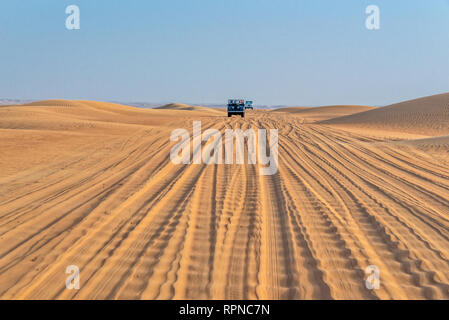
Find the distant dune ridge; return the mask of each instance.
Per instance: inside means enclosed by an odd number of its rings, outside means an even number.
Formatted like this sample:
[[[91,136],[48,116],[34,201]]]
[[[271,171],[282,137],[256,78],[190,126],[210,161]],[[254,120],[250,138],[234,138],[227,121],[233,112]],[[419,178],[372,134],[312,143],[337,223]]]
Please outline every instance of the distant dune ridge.
[[[46,106],[65,107],[79,107],[83,106],[82,102],[81,101],[71,100],[55,99],[52,99],[48,100],[44,100],[23,104],[23,106]]]
[[[327,120],[320,122],[324,124],[374,129],[413,133],[433,136],[449,134],[449,93],[444,93],[403,102],[355,114]]]
[[[189,104],[175,103],[170,103],[153,109],[162,109],[181,110],[195,110],[196,108],[200,108],[202,107],[187,105]]]
[[[304,118],[308,120],[315,121],[320,121],[342,116],[361,112],[373,109],[374,107],[367,106],[353,105],[337,105],[333,106],[307,107],[289,107],[276,109],[271,112],[279,112],[293,114]]]
[[[310,109],[310,107],[295,107],[291,106],[293,107],[284,107],[271,110],[271,112],[277,112],[294,113],[298,113],[304,110]]]
[[[189,111],[197,111],[208,112],[217,113],[221,113],[223,112],[217,109],[200,106],[192,106],[187,104],[177,103],[171,103],[159,107],[153,108],[156,109],[172,110]]]
[[[147,109],[134,107],[115,103],[81,100],[72,100],[52,99],[28,103],[23,105],[3,106],[0,109],[8,112],[8,117],[0,117],[0,128],[44,129],[51,130],[63,130],[70,131],[77,130],[81,127],[88,125],[99,130],[112,127],[120,127],[124,123],[138,125],[158,125],[166,123],[174,119],[172,116],[186,114],[199,116],[220,115],[224,114],[222,110],[200,107],[194,107],[191,109]],[[120,121],[116,121],[119,117]]]

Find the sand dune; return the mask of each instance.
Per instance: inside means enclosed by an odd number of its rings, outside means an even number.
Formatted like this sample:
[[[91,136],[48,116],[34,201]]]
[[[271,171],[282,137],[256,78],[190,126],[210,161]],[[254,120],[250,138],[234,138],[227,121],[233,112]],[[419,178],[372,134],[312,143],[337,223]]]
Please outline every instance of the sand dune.
[[[346,115],[349,115],[373,109],[374,107],[365,106],[343,105],[338,105],[334,106],[310,107],[291,107],[276,109],[271,112],[279,112],[291,114],[298,116],[310,122],[320,121],[334,118]]]
[[[193,106],[185,104],[177,103],[171,103],[158,107],[154,108],[157,109],[162,109],[181,110],[196,110],[199,108],[203,108],[198,106]]]
[[[175,110],[188,111],[193,111],[206,112],[214,114],[222,114],[223,110],[219,109],[211,108],[200,106],[193,106],[185,104],[177,103],[171,103],[159,107],[153,108],[156,109]]]
[[[445,93],[399,103],[361,113],[324,121],[321,123],[326,124],[348,126],[364,128],[385,130],[421,134],[430,136],[443,135],[449,134],[449,93]]]
[[[128,129],[132,128],[123,124],[132,125],[130,124],[147,126],[156,125],[170,125],[171,121],[176,121],[176,116],[182,116],[186,115],[198,117],[224,114],[224,110],[217,110],[206,108],[189,111],[183,110],[171,110],[141,109],[112,103],[89,101],[46,100],[18,106],[14,106],[2,107],[2,111],[9,116],[0,118],[0,128],[15,129],[37,129],[54,130],[75,131],[79,132],[80,127],[90,127],[99,131],[114,128],[118,130]],[[116,120],[120,117],[120,121]]]
[[[424,139],[420,139],[408,141],[403,141],[400,143],[416,146],[418,146],[425,149],[438,149],[449,150],[449,136],[441,136],[437,137]]]
[[[449,136],[440,136],[436,137],[422,139],[402,140],[394,143],[399,148],[403,148],[407,152],[411,153],[417,150],[421,151],[425,155],[436,158],[443,163],[449,163]]]
[[[304,124],[303,118],[283,112],[253,111],[244,119],[204,111],[156,110],[140,109],[106,103],[82,101],[48,101],[35,104],[0,108],[0,264],[0,298],[27,299],[289,299],[449,299],[449,164],[419,148],[372,136],[365,131],[349,131],[319,124]],[[279,171],[273,176],[258,175],[259,165],[173,165],[168,157],[173,143],[169,141],[171,130],[181,127],[191,131],[193,120],[201,120],[203,128],[216,128],[222,132],[228,128],[279,128]],[[381,273],[381,289],[372,291],[365,287],[365,267],[377,265]],[[67,290],[65,284],[69,264],[80,268],[80,290]],[[446,145],[446,138],[437,138],[429,144]]]
[[[295,113],[300,112],[304,110],[310,109],[310,107],[281,107],[283,108],[279,108],[271,110],[271,112],[280,112],[291,113]]]

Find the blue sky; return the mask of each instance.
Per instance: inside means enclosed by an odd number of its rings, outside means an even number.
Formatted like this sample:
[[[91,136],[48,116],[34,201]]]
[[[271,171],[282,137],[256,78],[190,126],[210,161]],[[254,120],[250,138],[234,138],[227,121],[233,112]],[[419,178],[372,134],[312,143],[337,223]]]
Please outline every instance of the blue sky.
[[[240,97],[254,100],[256,104],[289,105],[365,104],[383,105],[407,99],[449,91],[449,0],[341,0],[131,0],[125,1],[103,0],[1,0],[0,5],[0,98],[43,99],[52,98],[155,102],[222,103],[229,98]],[[69,31],[65,27],[65,8],[72,4],[78,5],[81,12],[81,29]],[[380,30],[370,31],[365,28],[365,9],[370,3],[380,7]]]

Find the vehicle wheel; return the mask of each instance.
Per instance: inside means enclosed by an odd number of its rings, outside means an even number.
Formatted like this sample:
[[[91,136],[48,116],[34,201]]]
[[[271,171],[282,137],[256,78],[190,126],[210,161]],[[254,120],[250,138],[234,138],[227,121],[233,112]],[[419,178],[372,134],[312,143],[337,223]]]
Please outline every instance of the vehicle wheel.
[[[231,117],[231,114],[228,113],[228,117]]]
[[[244,113],[241,113],[241,117],[244,118],[245,114],[244,116]]]

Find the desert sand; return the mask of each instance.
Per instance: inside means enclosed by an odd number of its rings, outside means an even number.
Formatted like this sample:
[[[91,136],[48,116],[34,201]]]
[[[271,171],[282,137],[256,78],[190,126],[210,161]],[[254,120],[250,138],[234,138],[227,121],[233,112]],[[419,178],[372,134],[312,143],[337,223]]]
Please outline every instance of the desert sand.
[[[223,115],[223,110],[211,108],[209,108],[201,106],[193,106],[185,104],[179,103],[171,103],[158,107],[154,108],[157,109],[171,110],[190,111],[201,111],[205,112],[209,114],[219,114]]]
[[[428,135],[445,135],[449,134],[449,124],[448,120],[449,108],[449,93],[445,93],[428,97],[421,98],[403,102],[380,108],[369,110],[365,112],[350,115],[346,115],[338,118],[322,121],[323,124],[339,125],[345,127],[351,127],[364,128],[374,130],[380,129],[381,130],[414,133]]]
[[[299,115],[303,118],[305,122],[311,122],[322,121],[331,119],[343,116],[350,115],[370,110],[375,109],[375,107],[367,106],[343,105],[337,105],[335,106],[307,107],[293,107],[281,108],[271,111],[274,112],[279,112],[292,114]]]
[[[176,104],[158,109],[143,109],[101,102],[52,100],[0,108],[0,299],[449,299],[449,156],[449,94],[381,108],[341,106],[310,110],[249,111],[245,118],[227,118],[224,111]],[[201,120],[203,128],[274,128],[279,130],[279,171],[273,176],[258,175],[258,165],[174,165],[170,160],[170,132],[177,127],[191,131],[193,120]],[[365,285],[365,267],[378,265],[381,278],[379,290],[368,290]],[[80,268],[80,290],[66,290],[66,267],[74,264]]]

